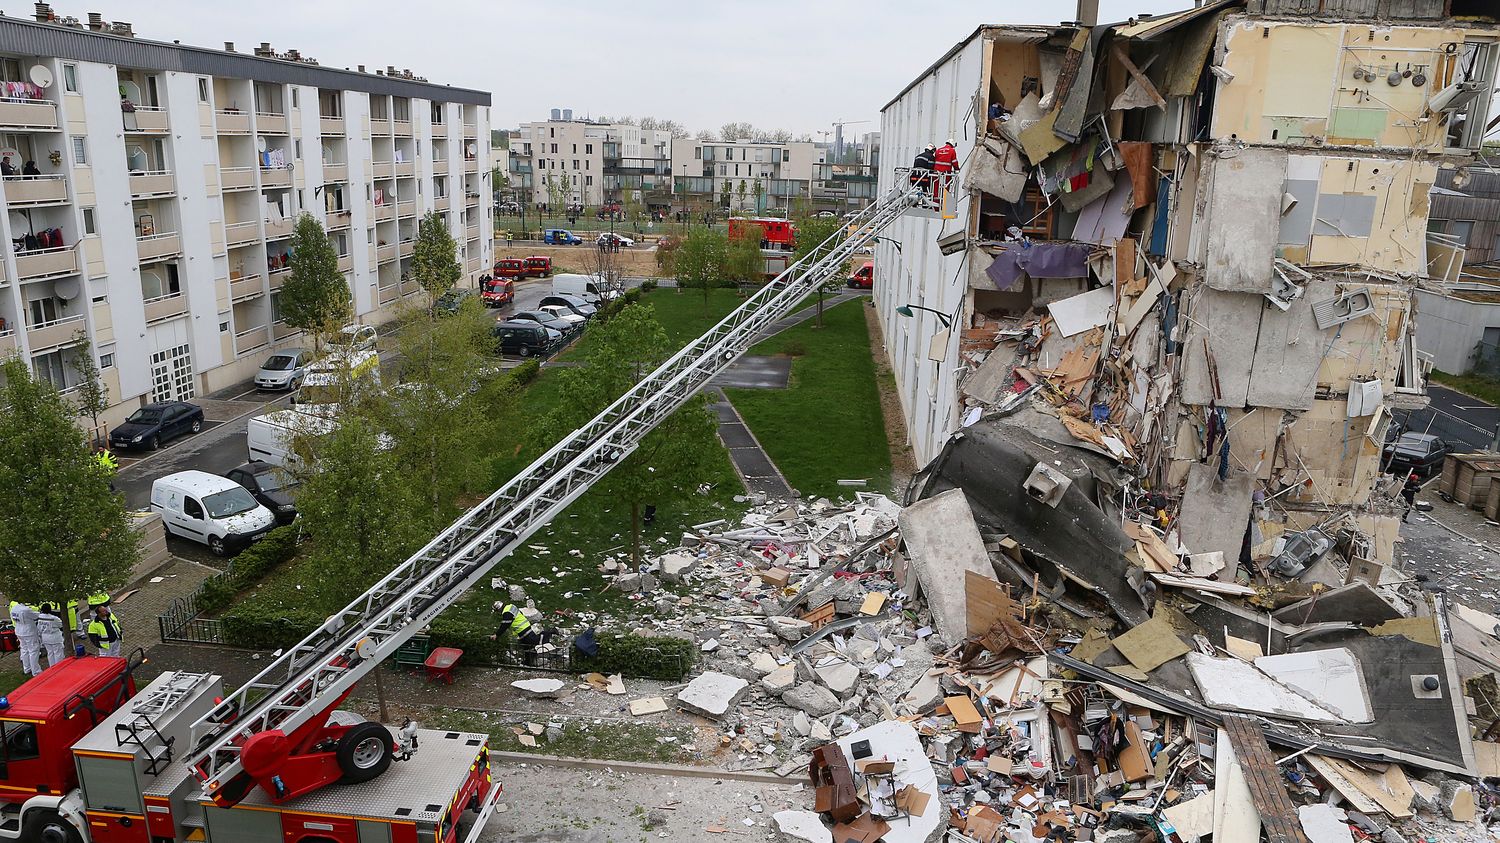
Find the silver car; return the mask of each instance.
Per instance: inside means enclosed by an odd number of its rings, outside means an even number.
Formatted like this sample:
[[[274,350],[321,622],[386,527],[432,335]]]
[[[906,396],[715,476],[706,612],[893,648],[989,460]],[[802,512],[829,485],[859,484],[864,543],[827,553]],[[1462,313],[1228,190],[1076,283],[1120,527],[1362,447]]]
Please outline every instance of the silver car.
[[[274,353],[262,364],[254,379],[254,384],[258,389],[275,390],[296,390],[302,383],[310,356],[307,351],[300,349],[292,349]]]

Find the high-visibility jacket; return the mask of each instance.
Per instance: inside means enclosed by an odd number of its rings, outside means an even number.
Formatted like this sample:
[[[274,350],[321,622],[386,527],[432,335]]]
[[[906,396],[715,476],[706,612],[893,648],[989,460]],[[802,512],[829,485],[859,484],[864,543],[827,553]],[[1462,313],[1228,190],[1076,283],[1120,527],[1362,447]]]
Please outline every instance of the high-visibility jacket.
[[[97,647],[104,648],[112,648],[118,645],[122,637],[121,628],[118,618],[111,613],[103,619],[96,617],[89,622],[87,629],[87,633],[91,642]]]
[[[102,449],[98,453],[96,458],[99,464],[108,474],[113,475],[118,468],[118,461],[109,449]]]
[[[524,613],[513,604],[506,604],[502,610],[502,615],[510,615],[512,619],[510,623],[510,630],[511,634],[519,638],[531,630],[531,623],[526,617]]]

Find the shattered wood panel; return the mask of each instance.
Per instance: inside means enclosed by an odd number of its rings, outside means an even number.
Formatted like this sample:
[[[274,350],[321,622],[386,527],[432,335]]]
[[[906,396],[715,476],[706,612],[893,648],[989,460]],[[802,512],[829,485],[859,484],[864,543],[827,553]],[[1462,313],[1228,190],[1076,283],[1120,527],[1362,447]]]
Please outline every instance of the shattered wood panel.
[[[1369,418],[1347,418],[1347,402],[1343,397],[1330,400],[1316,400],[1310,410],[1303,413],[1288,430],[1284,441],[1288,454],[1289,475],[1293,478],[1309,477],[1312,481],[1312,486],[1300,486],[1283,497],[1290,502],[1332,505],[1362,505],[1368,500],[1379,469],[1380,447],[1365,435]],[[1300,465],[1306,469],[1305,475],[1296,472]]]
[[[1322,279],[1307,284],[1304,294],[1285,312],[1273,307],[1262,308],[1247,397],[1249,406],[1299,410],[1309,409],[1314,398],[1323,354],[1333,336],[1333,330],[1319,330],[1312,312],[1312,303],[1335,296],[1336,282]]]
[[[1260,315],[1265,299],[1259,295],[1222,291],[1201,285],[1194,292],[1188,307],[1186,337],[1184,341],[1181,393],[1183,403],[1208,406],[1216,397],[1209,356],[1205,356],[1204,345],[1207,341],[1218,383],[1218,407],[1242,407],[1246,405]]]
[[[1350,380],[1380,378],[1385,394],[1394,394],[1396,377],[1401,358],[1401,342],[1406,330],[1411,301],[1410,292],[1404,287],[1345,281],[1342,288],[1363,287],[1370,291],[1376,312],[1346,322],[1326,333],[1337,334],[1318,371],[1317,384],[1335,394],[1347,394]]]
[[[1193,554],[1223,552],[1227,567],[1217,575],[1220,580],[1233,581],[1249,520],[1255,482],[1252,475],[1233,470],[1227,479],[1221,481],[1218,476],[1218,459],[1209,464],[1194,463],[1189,467],[1177,524],[1183,545]]]
[[[1204,223],[1208,229],[1207,254],[1205,278],[1209,286],[1222,291],[1265,293],[1273,289],[1273,261],[1279,236],[1280,195],[1268,186],[1280,185],[1286,180],[1287,154],[1282,150],[1246,148],[1232,151],[1212,160],[1208,211]]]

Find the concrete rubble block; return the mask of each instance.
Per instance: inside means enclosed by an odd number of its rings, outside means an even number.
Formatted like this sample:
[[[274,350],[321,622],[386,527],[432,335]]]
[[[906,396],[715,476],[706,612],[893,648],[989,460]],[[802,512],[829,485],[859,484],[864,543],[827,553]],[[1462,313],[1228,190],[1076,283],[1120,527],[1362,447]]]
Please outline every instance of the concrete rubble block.
[[[643,575],[637,572],[628,572],[617,576],[613,581],[613,587],[617,590],[628,594],[638,592],[642,590],[642,579]]]
[[[764,651],[759,651],[751,654],[750,659],[750,667],[758,674],[763,676],[771,673],[778,669],[780,666],[774,656]]]
[[[741,678],[710,671],[696,676],[677,696],[678,702],[687,710],[712,718],[720,718],[729,712],[748,691],[749,683]]]
[[[830,829],[824,826],[819,815],[810,811],[787,810],[778,812],[772,816],[782,841],[805,841],[805,843],[832,843],[833,839]]]
[[[840,706],[839,700],[827,689],[819,685],[803,683],[787,690],[782,694],[782,701],[787,705],[800,710],[813,717],[821,717],[836,711]]]
[[[839,662],[828,666],[813,668],[818,682],[840,697],[845,697],[852,693],[860,680],[860,672],[858,668],[848,662]]]
[[[767,693],[773,696],[780,696],[797,684],[796,670],[794,666],[788,665],[778,668],[760,679],[761,688]]]
[[[654,575],[647,573],[640,574],[640,590],[648,592],[654,591],[659,587],[659,583],[657,579]]]
[[[1344,817],[1344,811],[1326,803],[1317,803],[1298,807],[1298,818],[1309,843],[1354,843],[1354,838]]]
[[[941,674],[935,675],[926,672],[906,693],[900,701],[915,713],[927,713],[936,708],[943,701],[944,693],[940,679]]]
[[[783,616],[771,616],[767,618],[768,628],[780,639],[794,643],[800,641],[812,632],[812,623],[801,619]]]
[[[511,681],[511,686],[525,693],[530,697],[536,699],[555,699],[560,697],[567,684],[560,680],[547,678],[538,678],[534,679]]]
[[[1439,802],[1443,815],[1454,822],[1469,823],[1474,821],[1476,811],[1474,794],[1471,785],[1452,779],[1445,779],[1440,787]]]
[[[694,557],[686,554],[672,553],[661,557],[659,564],[659,572],[662,579],[671,583],[681,582],[685,575],[697,568],[698,560]]]
[[[792,727],[801,735],[805,737],[811,733],[812,727],[812,721],[805,712],[799,710],[793,715],[792,722]]]
[[[508,588],[509,601],[512,603],[521,604],[527,600],[527,595],[523,587],[519,585],[510,585]]]
[[[916,574],[939,636],[946,646],[953,646],[973,632],[967,628],[966,570],[994,580],[995,575],[969,503],[961,489],[953,489],[916,503],[902,511],[899,521],[912,569]]]

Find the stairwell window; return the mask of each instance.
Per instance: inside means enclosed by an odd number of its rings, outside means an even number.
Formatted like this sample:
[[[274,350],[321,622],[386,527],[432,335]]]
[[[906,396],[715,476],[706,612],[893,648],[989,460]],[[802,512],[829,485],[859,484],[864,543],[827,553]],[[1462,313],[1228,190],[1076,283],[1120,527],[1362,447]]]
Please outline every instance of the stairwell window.
[[[82,208],[83,229],[85,236],[97,234],[95,209],[91,207]]]
[[[86,138],[74,136],[72,140],[73,161],[76,166],[84,166],[88,165]]]
[[[199,77],[197,81],[198,83],[198,97],[201,103],[210,103],[210,93],[209,80],[205,77]]]
[[[77,70],[77,66],[73,64],[63,64],[64,87],[66,91],[70,93],[78,93]]]

